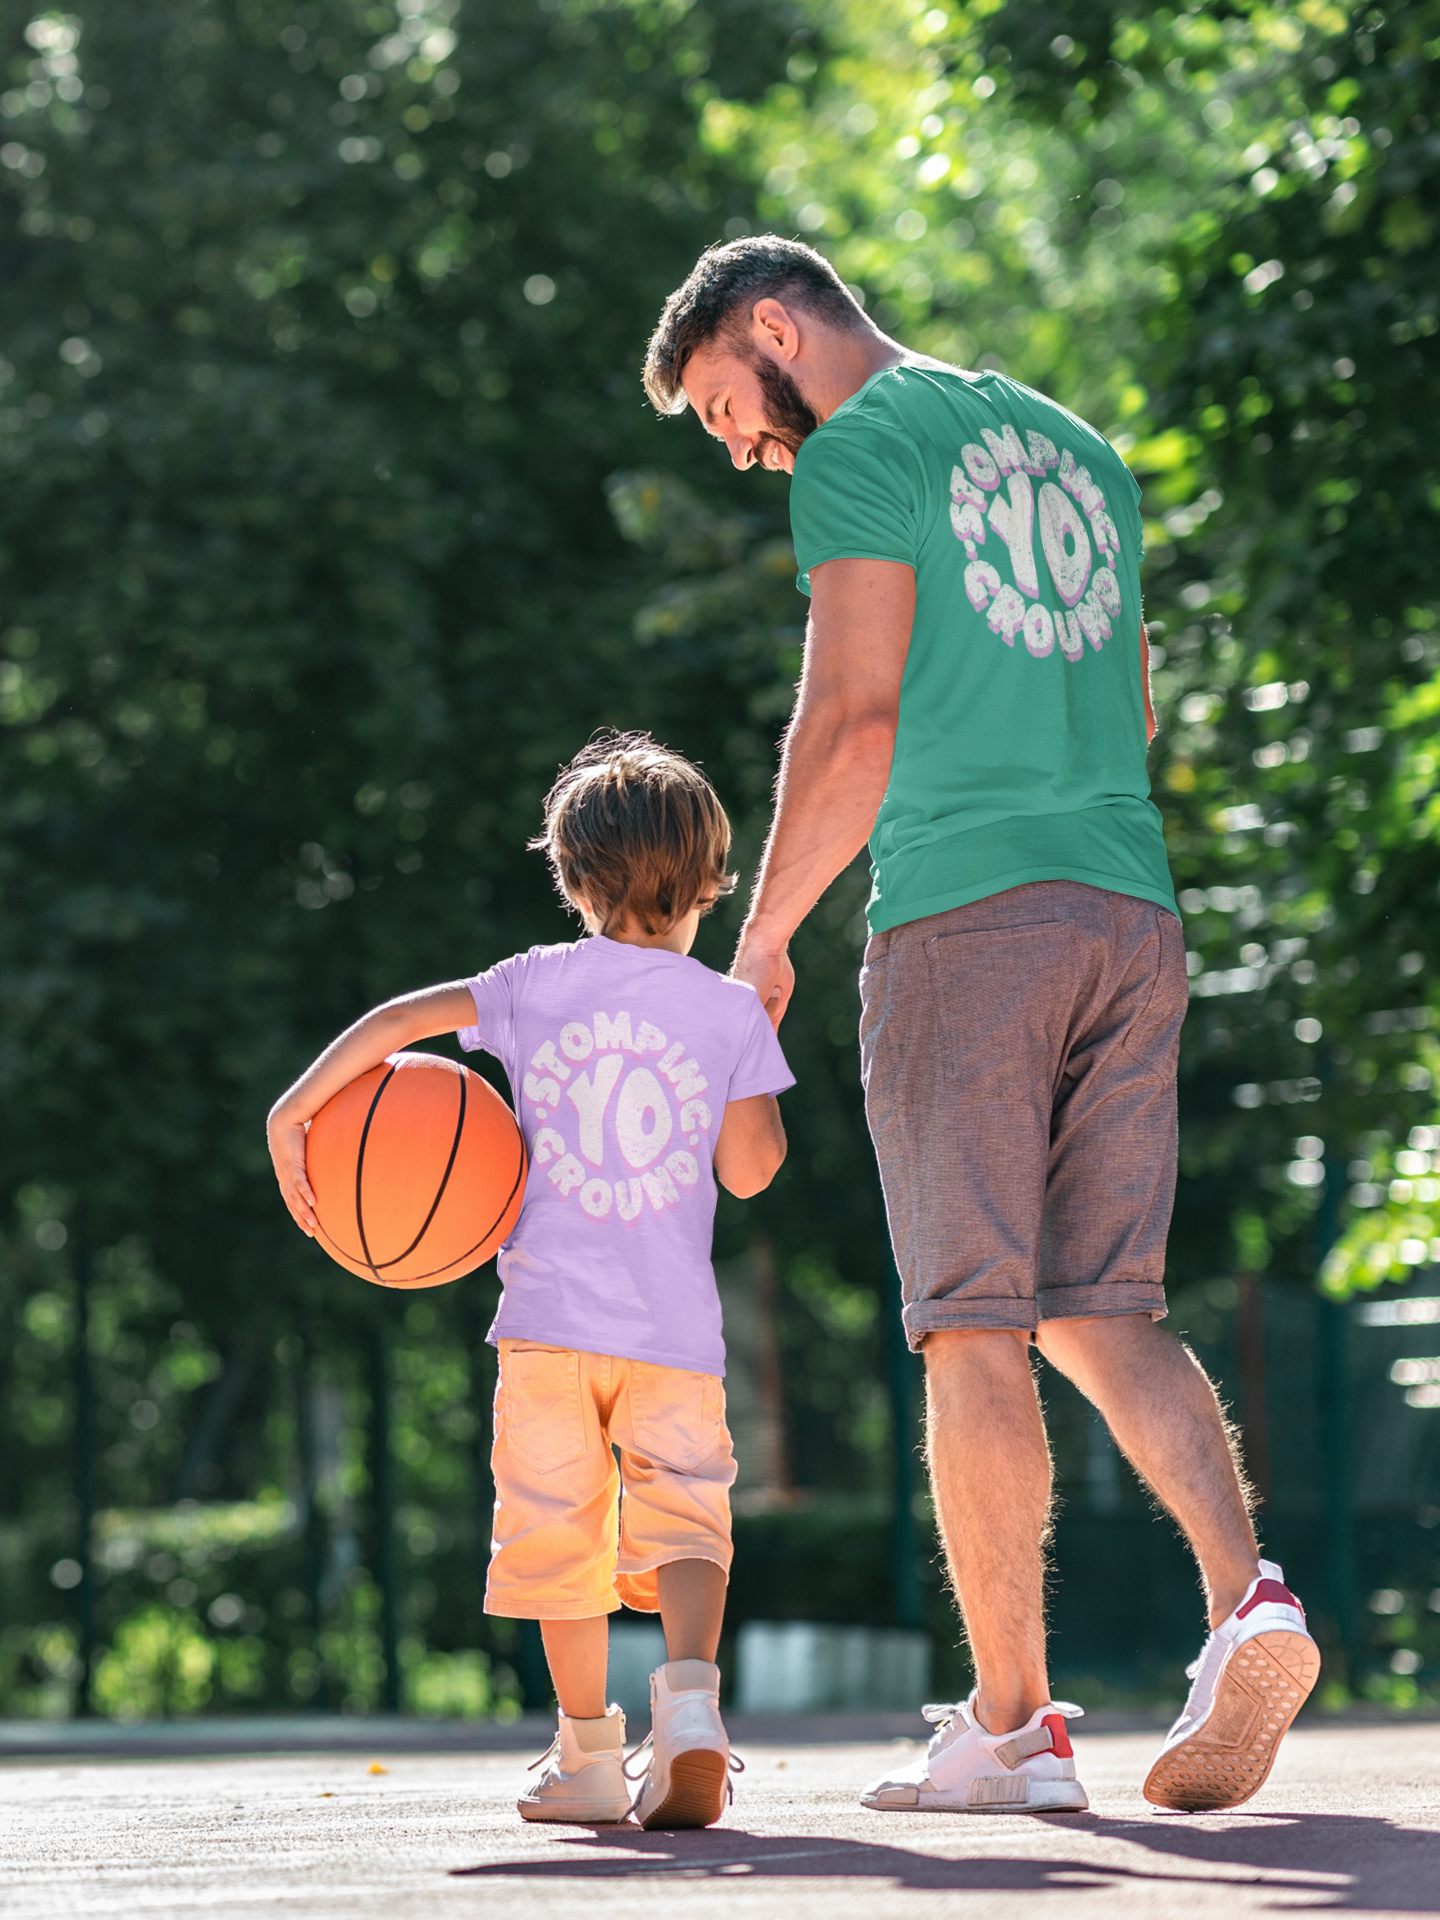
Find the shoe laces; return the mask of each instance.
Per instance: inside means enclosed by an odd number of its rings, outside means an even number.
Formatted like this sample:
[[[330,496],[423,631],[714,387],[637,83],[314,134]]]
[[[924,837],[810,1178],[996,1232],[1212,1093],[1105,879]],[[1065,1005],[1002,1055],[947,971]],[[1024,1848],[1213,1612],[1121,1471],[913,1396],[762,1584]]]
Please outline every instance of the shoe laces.
[[[1185,1669],[1186,1677],[1192,1681],[1196,1678],[1212,1653],[1217,1641],[1217,1630],[1211,1630],[1207,1635],[1197,1656]]]
[[[930,1703],[922,1707],[923,1719],[937,1730],[929,1742],[927,1752],[932,1756],[945,1748],[953,1737],[958,1737],[973,1724],[968,1702]]]
[[[526,1768],[527,1772],[532,1772],[541,1767],[554,1756],[558,1755],[560,1748],[560,1738],[558,1730],[549,1747],[533,1762]]]
[[[958,1717],[968,1718],[968,1714],[964,1703],[929,1703],[922,1707],[922,1715],[927,1723],[942,1729]]]
[[[653,1728],[622,1762],[622,1772],[627,1779],[634,1780],[639,1778],[641,1773],[647,1772],[653,1758]],[[632,1773],[631,1764],[645,1754],[645,1761],[639,1773]],[[646,1755],[646,1749],[651,1749],[650,1753]]]
[[[627,1779],[634,1781],[649,1771],[653,1758],[653,1728],[622,1763],[622,1772]],[[733,1752],[727,1752],[727,1766],[730,1774],[744,1773],[746,1769],[743,1760]],[[734,1796],[733,1781],[726,1776],[727,1804],[733,1804]],[[646,1755],[645,1761],[639,1773],[631,1773],[631,1763],[642,1755]],[[636,1805],[640,1798],[637,1792]],[[646,1756],[647,1748],[651,1750]]]

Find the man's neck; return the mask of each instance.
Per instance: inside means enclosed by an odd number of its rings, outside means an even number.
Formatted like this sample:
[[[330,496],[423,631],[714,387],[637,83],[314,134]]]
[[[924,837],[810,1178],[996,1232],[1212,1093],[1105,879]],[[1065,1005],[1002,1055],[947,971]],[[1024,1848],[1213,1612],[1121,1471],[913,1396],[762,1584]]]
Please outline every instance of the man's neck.
[[[838,408],[855,395],[877,373],[902,363],[906,357],[904,350],[895,342],[877,331],[867,328],[862,331],[843,333],[827,330],[823,368],[807,369],[810,379],[801,378],[801,390],[820,424],[824,424]]]

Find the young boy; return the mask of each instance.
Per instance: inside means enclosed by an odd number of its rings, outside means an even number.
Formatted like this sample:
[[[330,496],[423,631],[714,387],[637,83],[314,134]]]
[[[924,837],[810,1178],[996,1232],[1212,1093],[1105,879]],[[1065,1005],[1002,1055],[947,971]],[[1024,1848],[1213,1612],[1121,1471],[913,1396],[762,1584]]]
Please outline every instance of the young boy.
[[[632,1808],[643,1827],[702,1827],[719,1818],[728,1792],[729,1748],[718,1706],[717,1648],[731,1557],[729,1493],[736,1469],[724,1417],[724,1344],[710,1249],[716,1176],[740,1199],[766,1188],[787,1151],[775,1095],[795,1083],[755,991],[688,958],[702,915],[736,883],[726,871],[731,829],[715,792],[697,768],[641,733],[594,742],[561,775],[547,798],[541,837],[562,897],[583,918],[589,938],[519,954],[476,978],[411,994],[374,1009],[332,1044],[271,1111],[268,1132],[281,1192],[300,1227],[313,1236],[315,1200],[305,1174],[305,1126],[324,1103],[361,1073],[418,1040],[450,1031],[505,1063],[532,1160],[520,1218],[498,1258],[504,1292],[490,1336],[500,1350],[493,1459],[497,1499],[486,1611],[539,1621],[560,1711],[540,1781],[517,1802],[526,1820],[620,1822],[632,1809],[622,1762],[624,1716],[606,1701],[608,1615],[621,1605],[661,1614],[668,1658],[651,1679],[653,1752]]]

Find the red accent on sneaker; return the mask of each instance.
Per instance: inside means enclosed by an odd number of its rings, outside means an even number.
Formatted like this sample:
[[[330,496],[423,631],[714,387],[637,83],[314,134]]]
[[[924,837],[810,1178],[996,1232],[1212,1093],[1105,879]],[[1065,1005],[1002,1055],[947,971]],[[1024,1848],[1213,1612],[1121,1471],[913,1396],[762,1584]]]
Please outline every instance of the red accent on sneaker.
[[[1303,1608],[1297,1598],[1281,1583],[1265,1578],[1259,1582],[1250,1598],[1237,1609],[1236,1618],[1243,1619],[1259,1604],[1268,1603],[1288,1605],[1300,1611],[1303,1618]]]
[[[1052,1754],[1061,1759],[1073,1759],[1073,1748],[1069,1739],[1064,1716],[1058,1713],[1045,1716],[1041,1724],[1049,1730],[1052,1738]]]

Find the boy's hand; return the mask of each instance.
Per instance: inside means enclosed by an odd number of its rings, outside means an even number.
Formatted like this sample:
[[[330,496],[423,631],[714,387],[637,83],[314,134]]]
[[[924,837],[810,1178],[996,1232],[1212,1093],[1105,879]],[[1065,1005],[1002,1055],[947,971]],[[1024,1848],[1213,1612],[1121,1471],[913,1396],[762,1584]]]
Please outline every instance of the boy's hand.
[[[306,1173],[306,1139],[309,1120],[351,1081],[417,1040],[457,1031],[474,1022],[476,1005],[464,981],[419,991],[373,1009],[331,1044],[272,1108],[267,1123],[267,1140],[282,1196],[296,1222],[312,1238],[318,1229],[315,1197]]]
[[[285,1203],[300,1228],[311,1238],[317,1231],[316,1199],[307,1177],[306,1154],[307,1123],[292,1120],[277,1112],[272,1115],[267,1125],[267,1139],[278,1183]]]

